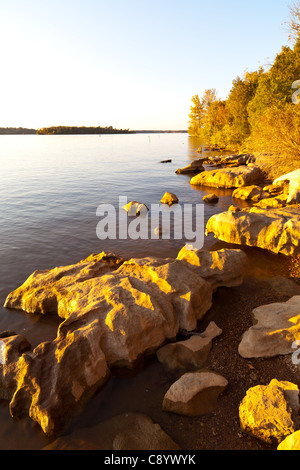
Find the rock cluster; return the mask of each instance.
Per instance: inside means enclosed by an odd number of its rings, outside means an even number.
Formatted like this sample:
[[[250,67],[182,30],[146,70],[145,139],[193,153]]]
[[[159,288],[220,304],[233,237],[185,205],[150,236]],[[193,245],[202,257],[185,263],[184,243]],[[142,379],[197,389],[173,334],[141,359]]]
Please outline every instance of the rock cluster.
[[[133,367],[142,355],[154,352],[167,341],[174,340],[180,331],[195,331],[197,323],[211,307],[213,291],[222,284],[221,275],[223,263],[225,276],[223,285],[230,285],[229,266],[233,283],[242,282],[245,256],[240,250],[231,253],[235,263],[230,262],[230,252],[215,252],[206,257],[200,253],[194,253],[196,262],[191,264],[185,259],[170,259],[150,258],[124,260],[113,254],[105,253],[94,255],[74,265],[34,272],[22,285],[8,296],[5,304],[7,308],[21,309],[27,312],[45,314],[55,311],[64,320],[60,325],[55,340],[39,344],[33,351],[25,339],[9,332],[1,340],[2,364],[0,368],[1,395],[10,401],[10,412],[14,418],[27,413],[49,435],[60,432],[69,421],[84,405],[93,393],[106,382],[113,366]]]

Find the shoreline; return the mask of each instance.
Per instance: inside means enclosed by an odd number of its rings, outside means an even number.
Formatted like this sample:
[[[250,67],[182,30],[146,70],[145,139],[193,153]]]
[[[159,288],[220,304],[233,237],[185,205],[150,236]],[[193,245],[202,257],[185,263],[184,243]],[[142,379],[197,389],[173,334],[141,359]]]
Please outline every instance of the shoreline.
[[[289,285],[272,283],[271,278],[291,278],[290,264],[291,257],[273,254],[259,248],[236,245],[214,240],[211,251],[224,248],[239,249],[247,253],[250,263],[242,285],[235,287],[222,287],[214,294],[212,307],[198,324],[197,331],[202,332],[210,321],[215,321],[218,327],[223,330],[223,334],[215,340],[206,367],[220,373],[229,379],[229,387],[220,398],[217,409],[209,415],[192,418],[166,413],[161,406],[163,394],[174,381],[174,375],[166,374],[154,355],[141,359],[141,364],[127,374],[116,369],[112,369],[112,380],[97,392],[68,431],[70,443],[66,437],[57,441],[50,439],[51,448],[69,446],[77,448],[87,448],[91,444],[101,449],[101,443],[97,438],[97,426],[89,426],[89,419],[93,413],[93,407],[101,413],[97,416],[101,422],[121,412],[144,412],[163,428],[184,450],[238,450],[275,449],[241,432],[238,420],[238,405],[247,389],[257,384],[268,384],[276,375],[279,380],[290,380],[299,385],[298,370],[285,356],[266,360],[258,359],[245,360],[238,355],[238,344],[242,335],[252,324],[252,309],[263,304],[286,300],[290,299]],[[80,435],[80,428],[88,426],[91,441],[87,442],[84,435]],[[113,397],[113,409],[109,408],[110,397],[106,396],[108,390]],[[103,399],[108,401],[105,411],[99,410]],[[155,386],[156,391],[152,396],[148,390],[154,391]],[[295,281],[300,286],[299,277]],[[232,433],[232,428],[236,433]]]

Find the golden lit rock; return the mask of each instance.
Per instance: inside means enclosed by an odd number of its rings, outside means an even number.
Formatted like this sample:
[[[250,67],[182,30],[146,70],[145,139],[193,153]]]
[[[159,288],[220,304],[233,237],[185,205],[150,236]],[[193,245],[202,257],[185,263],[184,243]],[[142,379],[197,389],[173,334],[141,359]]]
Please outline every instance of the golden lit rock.
[[[236,212],[229,211],[214,215],[208,220],[206,228],[206,235],[213,233],[217,239],[230,243],[241,245],[255,246],[276,253],[281,253],[288,256],[294,255],[300,252],[300,216],[298,207],[290,206],[290,207],[271,209],[265,209],[258,207],[247,208]]]
[[[285,438],[279,445],[277,449],[279,451],[285,451],[300,450],[300,430],[299,430]]]
[[[255,437],[269,444],[278,444],[284,439],[295,431],[295,425],[293,419],[293,415],[297,416],[299,412],[299,390],[297,385],[286,381],[280,382],[274,378],[268,386],[258,385],[248,390],[246,395],[242,401],[239,408],[239,414],[241,427],[243,431],[251,434]]]
[[[245,200],[260,201],[261,199],[269,197],[269,193],[265,192],[260,186],[255,185],[251,185],[251,186],[242,187],[234,190],[232,196],[233,198]]]
[[[179,202],[178,198],[175,194],[168,192],[166,192],[162,198],[160,202],[163,204],[166,204],[170,206]]]
[[[244,186],[248,186],[259,183],[263,178],[263,174],[261,170],[258,166],[253,165],[245,166],[246,165],[232,168],[221,168],[213,170],[203,172],[196,176],[191,179],[190,184],[196,186],[207,186],[221,188],[238,188]]]
[[[203,278],[207,280],[212,286],[215,289],[221,286],[231,287],[241,285],[243,282],[244,273],[247,265],[247,256],[242,250],[226,249],[215,251],[191,250],[186,247],[183,247],[176,258],[183,261],[186,263],[190,264],[194,271],[198,273]]]
[[[268,304],[259,307],[253,310],[253,316],[254,324],[249,330],[244,333],[242,340],[239,346],[239,353],[243,358],[272,357],[280,355],[293,354],[293,343],[300,338],[300,295],[293,297],[286,302]]]

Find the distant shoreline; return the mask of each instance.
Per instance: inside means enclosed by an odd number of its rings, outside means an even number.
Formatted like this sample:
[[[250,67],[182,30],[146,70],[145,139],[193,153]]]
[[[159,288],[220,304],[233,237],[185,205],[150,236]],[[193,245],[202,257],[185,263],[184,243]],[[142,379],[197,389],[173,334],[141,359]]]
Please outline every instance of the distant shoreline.
[[[97,134],[95,135],[110,134],[128,134],[171,133],[188,133],[188,130],[131,130],[115,129],[111,127],[102,128],[100,127],[80,127],[55,126],[48,128],[35,129],[25,128],[20,127],[18,128],[9,127],[3,128],[5,127],[0,128],[0,135],[90,135]]]

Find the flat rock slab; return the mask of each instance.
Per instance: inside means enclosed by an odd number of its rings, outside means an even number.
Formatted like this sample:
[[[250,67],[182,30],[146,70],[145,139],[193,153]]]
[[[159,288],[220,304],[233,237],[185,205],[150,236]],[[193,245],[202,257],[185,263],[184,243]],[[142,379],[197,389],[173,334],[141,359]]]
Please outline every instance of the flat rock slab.
[[[263,180],[263,173],[259,167],[252,164],[248,166],[241,166],[230,168],[222,168],[203,172],[196,176],[191,179],[190,184],[196,186],[207,186],[221,188],[238,188],[244,186],[248,186],[257,184]]]
[[[216,408],[219,395],[226,389],[228,382],[224,377],[214,372],[202,370],[204,371],[193,372],[184,374],[181,378],[172,385],[165,395],[163,402],[163,410],[182,415],[191,416],[195,416],[210,413]]]
[[[293,343],[300,339],[300,295],[293,297],[285,303],[275,303],[262,306],[253,310],[254,324],[249,330],[244,333],[243,337],[238,350],[240,355],[245,358],[272,357],[280,355],[293,354]]]
[[[214,215],[208,220],[206,228],[206,235],[213,233],[217,239],[233,244],[253,246],[268,250],[276,254],[281,253],[288,256],[297,255],[300,251],[300,214],[299,209],[295,206],[289,206],[291,207],[267,209],[256,207],[249,208],[234,212],[230,211]]]

